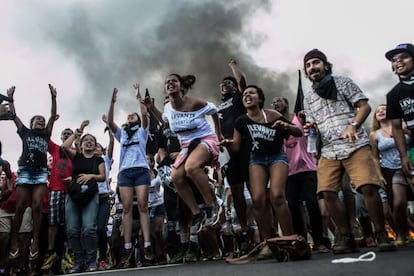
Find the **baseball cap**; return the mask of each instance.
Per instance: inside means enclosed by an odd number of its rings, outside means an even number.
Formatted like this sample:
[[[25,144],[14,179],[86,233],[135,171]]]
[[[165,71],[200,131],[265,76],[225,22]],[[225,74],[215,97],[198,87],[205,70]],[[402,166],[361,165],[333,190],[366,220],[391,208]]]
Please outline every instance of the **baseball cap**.
[[[392,57],[396,54],[404,52],[410,54],[410,56],[414,58],[414,45],[409,43],[403,43],[398,45],[393,49],[385,53],[385,57],[390,61],[392,61]]]

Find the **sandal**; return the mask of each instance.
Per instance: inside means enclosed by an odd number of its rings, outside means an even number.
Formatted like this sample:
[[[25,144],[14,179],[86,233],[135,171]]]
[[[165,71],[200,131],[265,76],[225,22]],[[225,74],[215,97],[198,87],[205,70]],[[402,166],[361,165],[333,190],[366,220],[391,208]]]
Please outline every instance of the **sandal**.
[[[30,250],[28,259],[29,261],[33,261],[38,259],[38,251],[32,252],[34,251]]]
[[[9,260],[14,260],[18,258],[19,256],[19,248],[17,248],[14,252],[10,251],[9,254]]]

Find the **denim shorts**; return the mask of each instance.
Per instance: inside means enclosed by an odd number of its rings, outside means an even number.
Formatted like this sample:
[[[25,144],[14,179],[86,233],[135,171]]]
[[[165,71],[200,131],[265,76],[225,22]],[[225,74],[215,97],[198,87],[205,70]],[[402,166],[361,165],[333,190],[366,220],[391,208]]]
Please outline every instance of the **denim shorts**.
[[[16,186],[19,185],[32,185],[47,184],[48,182],[48,172],[47,168],[35,168],[24,166],[19,166],[18,171],[16,182]]]
[[[154,219],[157,217],[164,217],[166,216],[166,212],[164,204],[159,204],[161,205],[157,205],[152,207],[147,208],[149,209],[149,213],[150,221],[156,220]]]
[[[118,185],[121,187],[134,187],[142,185],[150,185],[151,179],[150,181],[150,176],[149,169],[140,167],[133,167],[135,168],[130,168],[123,170],[122,171],[118,173]]]
[[[279,153],[273,154],[259,154],[251,153],[250,157],[250,161],[249,166],[255,165],[259,165],[263,166],[267,168],[276,163],[282,163],[287,165],[288,164],[288,160],[287,156],[285,152],[281,150]]]

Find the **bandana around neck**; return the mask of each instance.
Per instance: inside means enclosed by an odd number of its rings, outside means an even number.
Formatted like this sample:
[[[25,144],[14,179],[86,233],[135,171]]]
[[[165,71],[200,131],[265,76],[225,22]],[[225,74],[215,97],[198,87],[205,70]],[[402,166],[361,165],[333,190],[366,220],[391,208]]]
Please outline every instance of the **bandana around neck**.
[[[312,86],[312,87],[317,94],[324,99],[337,100],[337,90],[334,79],[333,79],[332,75],[329,74],[324,77],[320,82],[315,82]]]
[[[141,126],[137,123],[131,123],[133,124],[129,124],[125,125],[124,129],[127,133],[128,137],[128,139],[132,139],[131,138],[134,134],[139,128]]]
[[[405,84],[410,85],[414,84],[414,76],[412,76],[408,79],[400,81]]]

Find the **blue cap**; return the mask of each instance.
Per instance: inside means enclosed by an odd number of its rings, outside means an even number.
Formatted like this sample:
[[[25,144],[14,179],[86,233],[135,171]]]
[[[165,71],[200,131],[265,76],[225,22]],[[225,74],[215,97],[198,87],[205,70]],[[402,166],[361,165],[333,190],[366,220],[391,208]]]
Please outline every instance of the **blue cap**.
[[[404,43],[398,45],[393,49],[385,53],[385,57],[390,61],[392,61],[392,57],[396,54],[404,52],[410,54],[411,57],[414,58],[414,45],[413,45],[409,43]]]

